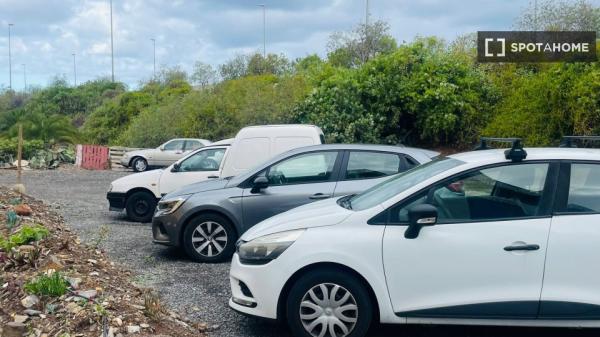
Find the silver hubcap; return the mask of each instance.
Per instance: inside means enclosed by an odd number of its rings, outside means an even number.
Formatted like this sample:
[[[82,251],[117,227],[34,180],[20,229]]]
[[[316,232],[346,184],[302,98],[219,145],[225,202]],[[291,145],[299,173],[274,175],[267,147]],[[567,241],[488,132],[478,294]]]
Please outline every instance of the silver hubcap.
[[[145,170],[147,165],[146,165],[145,161],[141,160],[137,160],[135,163],[135,166],[138,171],[143,171]]]
[[[198,225],[195,229],[192,235],[192,244],[195,250],[202,256],[211,257],[218,255],[223,251],[227,244],[228,238],[226,231],[220,224],[211,221],[207,221]]]
[[[308,291],[303,297],[300,304],[300,318],[304,328],[311,336],[318,337],[343,337],[349,335],[355,327],[358,317],[358,309],[356,301],[351,293],[344,288],[336,284],[328,283],[324,283],[315,286]]]

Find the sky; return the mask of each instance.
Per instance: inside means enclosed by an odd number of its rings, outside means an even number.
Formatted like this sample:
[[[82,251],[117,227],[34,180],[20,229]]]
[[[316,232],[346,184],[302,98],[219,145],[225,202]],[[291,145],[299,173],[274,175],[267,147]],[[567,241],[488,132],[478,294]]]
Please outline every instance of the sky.
[[[266,40],[268,53],[283,54],[292,59],[315,53],[326,57],[328,37],[334,32],[348,30],[365,20],[366,0],[113,0],[113,11],[115,80],[125,82],[131,89],[151,77],[153,72],[153,37],[156,41],[157,68],[178,66],[189,72],[197,60],[217,67],[237,54],[261,51],[263,42],[263,11],[257,4],[264,3],[266,7]],[[73,83],[73,54],[76,53],[77,83],[111,75],[110,42],[110,0],[0,0],[0,88],[9,86],[8,26],[11,22],[12,86],[14,90],[24,90],[24,63],[28,85],[45,86],[58,75]],[[411,41],[417,36],[438,36],[450,41],[460,35],[481,30],[511,30],[518,15],[530,4],[527,0],[370,0],[370,20],[383,20],[389,22],[391,34],[401,43]]]

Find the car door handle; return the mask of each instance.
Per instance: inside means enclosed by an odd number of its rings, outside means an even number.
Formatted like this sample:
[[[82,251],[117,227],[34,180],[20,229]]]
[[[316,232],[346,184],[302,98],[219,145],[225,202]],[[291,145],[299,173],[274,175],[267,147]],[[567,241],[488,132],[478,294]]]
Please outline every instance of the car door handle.
[[[539,250],[540,248],[540,246],[536,244],[526,244],[522,245],[513,245],[504,247],[504,250],[507,251],[532,251]]]
[[[215,179],[220,177],[213,175],[206,177],[209,179]]]
[[[320,199],[326,199],[331,197],[331,195],[329,195],[321,193],[316,193],[309,197],[309,199],[317,200]]]

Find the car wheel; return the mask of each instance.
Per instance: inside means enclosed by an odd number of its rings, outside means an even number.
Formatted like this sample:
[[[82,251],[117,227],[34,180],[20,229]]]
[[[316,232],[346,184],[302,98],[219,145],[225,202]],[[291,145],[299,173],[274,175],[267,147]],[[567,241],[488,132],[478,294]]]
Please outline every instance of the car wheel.
[[[150,222],[154,213],[157,203],[155,196],[148,192],[140,191],[132,194],[127,198],[126,205],[126,211],[129,218],[130,219],[137,222]]]
[[[368,331],[372,318],[372,304],[368,293],[361,281],[351,274],[337,270],[323,270],[312,272],[300,278],[292,287],[288,296],[286,306],[287,321],[294,335],[298,337],[355,337],[364,336]]]
[[[210,263],[220,262],[231,258],[234,251],[237,238],[237,234],[231,222],[225,218],[216,214],[207,214],[205,215],[200,215],[192,219],[185,229],[183,239],[183,245],[188,256],[197,262]]]
[[[143,172],[147,170],[148,168],[148,164],[146,160],[144,158],[138,157],[133,160],[132,167],[135,172]]]

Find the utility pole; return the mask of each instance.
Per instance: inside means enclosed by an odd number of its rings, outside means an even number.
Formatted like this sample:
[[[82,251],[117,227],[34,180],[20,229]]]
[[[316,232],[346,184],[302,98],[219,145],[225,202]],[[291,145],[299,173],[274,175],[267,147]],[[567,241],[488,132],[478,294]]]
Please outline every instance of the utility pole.
[[[73,58],[73,63],[74,81],[74,85],[76,88],[77,84],[77,77],[76,60],[76,54],[74,53],[72,54]]]
[[[26,64],[22,64],[23,70],[24,87],[24,92],[27,92],[27,85],[26,68]]]
[[[365,21],[365,26],[368,27],[369,23],[370,11],[370,7],[369,0],[366,0],[366,4]]]
[[[155,80],[156,76],[156,42],[155,38],[154,38],[149,39],[153,42],[153,77]]]
[[[538,1],[536,0],[534,2],[534,29],[535,31],[539,30],[538,23]]]
[[[9,54],[8,52],[9,68],[9,89],[12,89],[12,69],[11,50],[11,27],[15,25],[11,23],[8,23],[8,46]]]
[[[263,58],[266,59],[266,5],[264,4],[259,4],[256,6],[262,7],[263,13]]]
[[[113,11],[112,0],[110,0],[110,25],[111,45],[111,78],[113,83],[115,82],[114,71],[114,50],[113,31]]]

